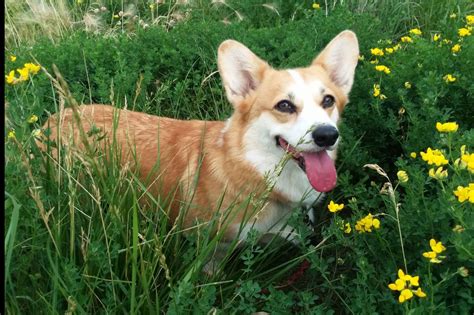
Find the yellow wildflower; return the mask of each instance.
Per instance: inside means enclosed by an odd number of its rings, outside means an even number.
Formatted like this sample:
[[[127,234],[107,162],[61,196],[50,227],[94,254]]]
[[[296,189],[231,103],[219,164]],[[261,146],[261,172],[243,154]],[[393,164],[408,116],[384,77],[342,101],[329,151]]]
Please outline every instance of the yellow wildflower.
[[[471,203],[474,203],[474,183],[470,183],[468,187],[458,186],[457,189],[453,192],[456,197],[457,197],[459,202],[462,203],[467,200]]]
[[[26,63],[25,65],[24,63],[24,68],[28,69],[29,72],[33,74],[37,74],[40,71],[41,67],[41,66],[31,63]]]
[[[401,45],[400,44],[397,44],[391,48],[394,50],[394,52],[401,48]]]
[[[441,151],[437,149],[433,150],[431,148],[427,148],[426,152],[420,152],[421,158],[425,161],[430,165],[434,165],[439,166],[448,164],[448,160],[446,159]]]
[[[30,116],[27,121],[28,123],[32,124],[38,121],[38,117],[37,116],[33,114],[33,115]]]
[[[411,152],[410,155],[411,158],[416,158],[417,157],[417,153],[415,152]]]
[[[415,29],[411,29],[409,32],[410,34],[420,36],[418,35],[422,35],[422,31],[418,28],[413,28]]]
[[[374,97],[378,97],[379,96],[381,92],[380,89],[380,85],[378,84],[374,84],[373,87],[373,95]]]
[[[16,135],[15,130],[10,130],[7,134],[7,138],[10,139],[15,139],[16,137]]]
[[[383,50],[379,48],[374,48],[370,49],[372,55],[377,56],[383,56],[384,54]]]
[[[331,200],[328,206],[329,211],[333,213],[335,213],[342,210],[344,208],[344,204],[337,204],[332,201]]]
[[[429,171],[429,176],[433,178],[438,180],[442,180],[448,177],[448,172],[447,170],[443,170],[443,167],[441,166],[435,171],[433,167]]]
[[[343,226],[345,227],[344,229],[344,233],[348,234],[351,233],[352,229],[350,223],[347,223]]]
[[[457,131],[459,126],[458,125],[456,122],[449,122],[443,123],[437,122],[436,124],[436,128],[438,132],[445,133],[450,133],[455,132]]]
[[[377,59],[373,59],[375,60],[371,60],[370,63],[373,64],[378,64],[379,62],[379,60]]]
[[[446,249],[442,242],[438,242],[434,239],[430,239],[429,243],[432,251],[426,252],[422,254],[424,258],[430,259],[431,264],[432,263],[441,263],[445,256],[440,256],[439,254],[445,251]]]
[[[463,28],[458,29],[458,34],[460,37],[464,37],[469,36],[472,34],[471,30],[470,30],[467,28],[463,27]]]
[[[410,299],[415,295],[421,298],[426,297],[426,295],[419,286],[419,276],[412,277],[408,274],[405,274],[400,268],[398,271],[398,278],[394,283],[390,283],[388,286],[391,290],[400,292],[399,298],[399,302],[402,303]],[[415,291],[414,287],[418,287]]]
[[[9,61],[15,62],[17,58],[16,56],[12,55],[10,55],[9,59],[11,60]]]
[[[461,45],[459,44],[455,44],[451,49],[452,53],[454,53],[454,54],[459,52],[461,49]]]
[[[442,36],[438,33],[437,33],[433,35],[433,41],[435,41],[435,42],[439,40],[441,37]]]
[[[466,24],[469,25],[473,25],[474,23],[474,15],[467,15],[466,18]]]
[[[450,74],[448,74],[443,77],[443,78],[446,83],[451,83],[456,81],[457,79],[457,78]]]
[[[474,153],[464,153],[466,154],[462,154],[461,159],[462,162],[467,166],[468,170],[472,173],[474,173]]]
[[[387,66],[383,65],[377,65],[376,67],[375,65],[375,70],[386,73],[386,74],[390,74],[391,71],[390,70]]]
[[[406,183],[409,179],[409,177],[406,171],[401,170],[397,172],[397,177],[399,181],[399,182],[404,183]]]
[[[19,81],[24,81],[28,80],[29,76],[29,70],[27,68],[23,68],[21,69],[17,69],[17,72],[20,74]]]
[[[407,81],[404,83],[404,87],[407,89],[411,89],[412,86],[410,82]]]
[[[389,54],[391,54],[395,51],[394,48],[388,47],[389,48],[385,48],[385,51]]]
[[[458,16],[454,13],[452,13],[452,15],[451,13],[449,17],[452,19],[454,19]]]
[[[355,228],[359,233],[372,232],[372,228],[377,229],[381,228],[380,227],[380,222],[377,218],[373,218],[372,214],[369,213],[367,216],[356,222]]]
[[[359,61],[363,61],[365,59],[364,55],[359,55],[358,58]]]
[[[5,76],[6,83],[8,84],[12,84],[12,85],[17,83],[18,82],[18,78],[15,77],[15,72],[13,69],[12,72],[11,70],[7,76]]]
[[[405,43],[409,43],[413,42],[412,38],[408,36],[403,36],[401,39],[401,41]]]
[[[312,8],[317,10],[321,8],[319,3],[313,3],[312,6]]]
[[[150,10],[152,10],[152,12],[155,8],[155,4],[153,3],[149,5]]]

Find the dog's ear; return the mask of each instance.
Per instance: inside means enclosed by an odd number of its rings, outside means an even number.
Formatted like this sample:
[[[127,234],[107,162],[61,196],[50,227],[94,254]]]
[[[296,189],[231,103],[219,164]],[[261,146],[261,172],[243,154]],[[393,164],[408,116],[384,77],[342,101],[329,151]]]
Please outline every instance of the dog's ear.
[[[320,65],[327,71],[332,81],[340,87],[345,94],[349,94],[354,80],[355,69],[358,61],[359,51],[359,47],[357,38],[354,32],[346,30],[336,36],[313,61],[311,65]]]
[[[258,57],[245,46],[237,41],[231,40],[226,40],[219,46],[218,53],[218,66],[229,101],[236,106],[248,95],[255,91],[263,79],[264,73],[270,66]]]

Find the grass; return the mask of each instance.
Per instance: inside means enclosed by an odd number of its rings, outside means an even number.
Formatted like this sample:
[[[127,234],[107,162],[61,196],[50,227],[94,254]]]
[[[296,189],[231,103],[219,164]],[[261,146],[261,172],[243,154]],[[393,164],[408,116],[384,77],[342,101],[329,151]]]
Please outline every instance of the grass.
[[[6,2],[6,53],[18,55],[17,63],[6,61],[7,70],[37,59],[51,73],[56,63],[65,79],[57,71],[50,77],[44,71],[17,85],[7,87],[5,222],[5,293],[7,313],[205,313],[251,313],[263,310],[274,314],[379,313],[469,313],[473,310],[471,270],[474,266],[474,219],[470,201],[461,202],[452,192],[472,182],[472,173],[457,159],[473,151],[472,106],[474,64],[470,61],[474,47],[472,37],[458,38],[457,31],[473,8],[471,2],[447,1],[443,7],[432,1],[331,1],[319,11],[311,9],[312,1],[277,1],[271,4],[249,1],[166,3],[150,9],[148,1],[136,1],[130,10],[124,2],[43,2],[46,13],[38,14],[35,2]],[[276,236],[265,243],[258,242],[259,235],[253,230],[245,243],[232,242],[213,276],[202,272],[208,257],[214,253],[222,236],[219,216],[186,229],[167,218],[170,196],[152,196],[133,169],[119,165],[119,150],[112,145],[108,150],[96,151],[102,134],[84,135],[83,142],[88,149],[61,148],[57,159],[37,149],[32,134],[50,114],[79,103],[102,102],[154,114],[189,119],[225,119],[231,114],[215,70],[215,46],[226,37],[237,38],[278,66],[298,66],[310,61],[316,51],[339,30],[349,27],[357,31],[365,60],[358,65],[356,83],[341,127],[344,140],[338,162],[339,187],[315,209],[316,227],[306,226],[302,209],[296,209],[287,223],[296,228],[301,244],[294,246]],[[390,46],[415,25],[425,33],[397,53],[378,59],[392,69],[392,75],[374,72],[369,48]],[[395,281],[398,269],[420,278],[420,286],[427,294],[427,298],[416,297],[403,304],[398,303],[399,292],[391,292],[387,285]],[[438,180],[427,175],[431,166],[418,156],[429,147],[440,149],[450,163],[442,167],[449,171],[448,179]],[[447,248],[440,264],[431,264],[421,254],[430,250],[429,238],[441,241]],[[381,227],[365,233],[355,232],[355,224],[370,213],[381,222]],[[434,127],[436,121],[456,120],[460,126],[458,133],[439,134]],[[344,210],[334,215],[325,210],[329,199],[345,205]],[[87,14],[99,16],[101,27],[87,29]],[[439,32],[453,44],[434,43],[430,35]],[[372,96],[374,83],[379,84],[387,100]],[[410,177],[406,184],[396,179],[397,170],[405,170]],[[448,84],[442,79],[448,72],[458,77],[456,83]],[[450,50],[456,39],[463,47],[456,56]],[[362,166],[377,163],[384,167],[371,170]],[[340,228],[349,223],[353,231],[348,235]],[[27,123],[33,112],[39,116],[38,122]],[[255,212],[266,199],[248,200],[256,203]],[[180,212],[184,215],[190,205],[183,204]],[[405,81],[413,84],[411,90],[404,87]],[[230,209],[224,215],[231,216],[236,209]],[[102,3],[108,11],[99,11]],[[12,129],[16,137],[7,136]],[[232,24],[223,27],[220,21]],[[412,150],[418,157],[410,158]]]

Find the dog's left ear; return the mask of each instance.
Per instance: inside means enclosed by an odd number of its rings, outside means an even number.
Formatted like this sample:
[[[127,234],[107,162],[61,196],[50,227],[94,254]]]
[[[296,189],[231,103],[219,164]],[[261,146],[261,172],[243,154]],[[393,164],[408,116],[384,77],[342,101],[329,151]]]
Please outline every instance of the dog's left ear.
[[[358,61],[359,51],[358,41],[354,32],[346,30],[336,36],[313,61],[311,65],[320,65],[327,71],[332,81],[340,87],[345,94],[349,94],[354,81],[355,69]]]

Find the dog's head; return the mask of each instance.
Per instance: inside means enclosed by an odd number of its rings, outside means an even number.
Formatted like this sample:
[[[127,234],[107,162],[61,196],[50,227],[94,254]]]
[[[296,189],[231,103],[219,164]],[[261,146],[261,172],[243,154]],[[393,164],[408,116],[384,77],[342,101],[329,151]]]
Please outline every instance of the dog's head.
[[[239,124],[246,158],[262,173],[268,172],[287,151],[293,155],[292,167],[300,167],[299,173],[304,172],[311,186],[320,193],[333,190],[336,182],[336,172],[334,164],[335,155],[334,151],[339,141],[338,120],[348,100],[348,95],[352,86],[359,53],[358,42],[355,34],[350,31],[343,31],[332,40],[308,67],[285,70],[275,70],[239,42],[228,40],[221,44],[218,51],[218,65],[228,98],[235,110],[231,124]]]

